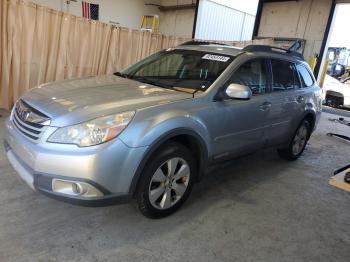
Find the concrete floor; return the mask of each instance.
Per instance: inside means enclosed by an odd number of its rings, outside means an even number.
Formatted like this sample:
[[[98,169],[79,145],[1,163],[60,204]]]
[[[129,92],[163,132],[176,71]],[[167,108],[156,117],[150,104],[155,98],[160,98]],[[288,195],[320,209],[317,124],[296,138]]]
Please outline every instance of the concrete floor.
[[[341,130],[349,135],[349,127],[330,122],[326,119],[335,115],[324,114],[319,127],[312,137],[305,153],[299,161],[289,162],[279,159],[274,150],[267,150],[239,160],[232,161],[232,165],[216,170],[196,186],[190,198],[179,212],[163,220],[150,220],[145,218],[138,212],[134,203],[128,205],[99,208],[90,208],[74,206],[51,199],[32,191],[16,174],[5,157],[3,146],[0,150],[0,261],[171,261],[346,261],[350,260],[350,194],[328,185],[328,180],[333,170],[350,163],[350,143],[326,136],[325,132]],[[3,135],[3,116],[0,120],[0,140]]]

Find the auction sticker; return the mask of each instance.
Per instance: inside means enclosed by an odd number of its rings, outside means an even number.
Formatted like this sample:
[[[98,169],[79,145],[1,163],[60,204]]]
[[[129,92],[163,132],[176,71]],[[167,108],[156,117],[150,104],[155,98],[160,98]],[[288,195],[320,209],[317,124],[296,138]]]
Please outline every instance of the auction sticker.
[[[201,58],[204,59],[218,61],[222,62],[226,62],[231,58],[229,57],[223,56],[210,54],[206,54]]]

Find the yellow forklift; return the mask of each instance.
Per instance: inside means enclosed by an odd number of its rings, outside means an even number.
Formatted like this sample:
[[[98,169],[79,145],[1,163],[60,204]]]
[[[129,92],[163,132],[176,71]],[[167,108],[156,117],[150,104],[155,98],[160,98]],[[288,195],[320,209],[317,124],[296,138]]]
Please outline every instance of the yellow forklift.
[[[327,58],[329,62],[327,69],[327,74],[335,78],[344,83],[345,82],[349,81],[350,75],[350,69],[349,65],[350,59],[350,50],[349,50],[345,47],[329,47],[327,53]]]

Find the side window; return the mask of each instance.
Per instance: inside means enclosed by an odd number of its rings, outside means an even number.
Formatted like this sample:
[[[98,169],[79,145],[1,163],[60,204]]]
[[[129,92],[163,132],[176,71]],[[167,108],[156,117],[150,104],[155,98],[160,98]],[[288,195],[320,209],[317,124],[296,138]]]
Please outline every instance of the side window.
[[[294,64],[287,61],[279,60],[271,60],[271,63],[273,75],[273,82],[272,86],[273,92],[290,90],[291,89],[298,88],[299,86]]]
[[[255,59],[257,60],[252,60],[245,63],[238,68],[234,73],[231,79],[231,83],[235,83],[247,86],[252,90],[253,95],[262,94],[266,93],[266,79],[267,81],[266,72],[267,72],[266,67],[265,59]]]
[[[314,84],[314,80],[311,74],[307,68],[303,65],[298,65],[297,68],[298,71],[301,79],[302,85],[302,87],[309,87],[313,85]]]

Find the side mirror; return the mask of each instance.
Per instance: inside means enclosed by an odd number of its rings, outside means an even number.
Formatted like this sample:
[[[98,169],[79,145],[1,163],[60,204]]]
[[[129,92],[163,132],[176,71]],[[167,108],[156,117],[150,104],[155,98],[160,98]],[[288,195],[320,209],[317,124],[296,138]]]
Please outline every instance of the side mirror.
[[[226,95],[231,98],[236,99],[248,100],[249,99],[252,97],[252,93],[250,88],[246,86],[238,84],[232,83],[226,89]]]

